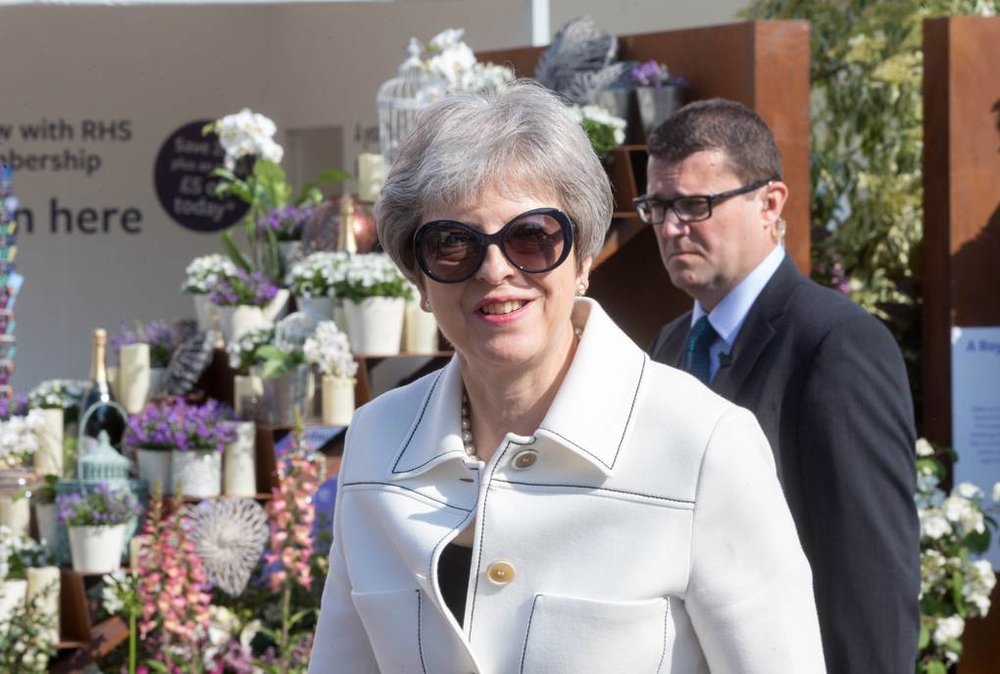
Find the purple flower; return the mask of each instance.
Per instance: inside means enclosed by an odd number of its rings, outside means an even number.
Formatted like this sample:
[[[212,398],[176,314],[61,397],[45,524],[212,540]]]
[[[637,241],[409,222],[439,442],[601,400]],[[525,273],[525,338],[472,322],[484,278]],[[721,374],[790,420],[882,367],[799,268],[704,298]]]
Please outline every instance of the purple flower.
[[[151,366],[159,368],[168,366],[177,342],[174,330],[167,322],[160,320],[153,320],[145,324],[136,321],[131,329],[123,323],[118,334],[112,337],[110,341],[114,352],[118,353],[122,346],[138,343],[145,343],[149,345]]]
[[[300,240],[303,226],[314,214],[316,209],[312,206],[297,207],[292,205],[287,205],[273,209],[257,221],[258,230],[270,229],[279,241],[293,241]]]
[[[73,492],[57,497],[57,512],[59,520],[69,526],[107,526],[125,523],[141,512],[141,508],[133,495],[127,489],[113,490],[107,483],[101,482],[93,490],[85,492]]]
[[[249,273],[242,269],[238,269],[235,275],[226,277],[219,277],[209,285],[209,296],[212,303],[221,306],[249,305],[262,307],[268,304],[277,294],[277,288],[266,274],[260,271]]]
[[[135,449],[221,451],[236,438],[236,428],[227,421],[233,418],[231,408],[212,399],[201,405],[190,405],[182,399],[169,399],[148,405],[141,412],[130,419],[125,441],[126,446]]]
[[[13,416],[24,416],[28,410],[28,395],[19,393],[10,398],[4,397],[0,398],[0,421],[7,421]]]
[[[665,65],[654,60],[648,60],[631,69],[629,72],[630,78],[637,84],[641,86],[653,86],[657,87],[671,85],[686,87],[689,86],[685,78],[671,75]]]

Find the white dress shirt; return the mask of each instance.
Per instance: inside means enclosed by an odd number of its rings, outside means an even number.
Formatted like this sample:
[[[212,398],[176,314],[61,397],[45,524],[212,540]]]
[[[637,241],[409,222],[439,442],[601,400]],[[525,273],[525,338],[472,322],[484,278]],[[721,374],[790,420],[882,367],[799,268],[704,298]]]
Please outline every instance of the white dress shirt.
[[[714,377],[720,367],[721,357],[731,352],[741,328],[753,304],[781,263],[785,256],[785,251],[782,245],[777,245],[739,284],[728,293],[712,311],[706,312],[699,302],[695,301],[691,319],[692,326],[703,316],[708,313],[709,321],[719,336],[710,346],[710,380]]]

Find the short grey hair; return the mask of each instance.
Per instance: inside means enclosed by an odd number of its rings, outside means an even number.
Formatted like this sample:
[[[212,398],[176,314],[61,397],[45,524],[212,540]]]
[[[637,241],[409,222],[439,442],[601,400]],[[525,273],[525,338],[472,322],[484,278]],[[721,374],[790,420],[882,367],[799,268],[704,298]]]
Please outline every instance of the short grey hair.
[[[552,195],[573,222],[577,266],[585,256],[596,257],[604,242],[613,210],[613,198],[607,175],[583,128],[560,99],[536,83],[522,79],[501,92],[449,95],[422,111],[411,134],[406,138],[389,172],[375,207],[378,235],[383,248],[412,281],[422,282],[412,246],[413,235],[427,214],[472,204],[488,189],[508,197]]]

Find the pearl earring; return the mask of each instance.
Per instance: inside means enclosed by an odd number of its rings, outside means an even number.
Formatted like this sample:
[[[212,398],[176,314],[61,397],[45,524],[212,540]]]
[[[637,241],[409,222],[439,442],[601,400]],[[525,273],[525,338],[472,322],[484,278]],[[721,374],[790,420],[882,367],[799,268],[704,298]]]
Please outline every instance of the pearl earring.
[[[588,288],[586,282],[582,279],[578,281],[576,291],[577,296],[584,296],[586,293]]]
[[[431,303],[429,299],[430,298],[425,298],[422,303],[423,308],[426,312],[430,312],[431,310]]]

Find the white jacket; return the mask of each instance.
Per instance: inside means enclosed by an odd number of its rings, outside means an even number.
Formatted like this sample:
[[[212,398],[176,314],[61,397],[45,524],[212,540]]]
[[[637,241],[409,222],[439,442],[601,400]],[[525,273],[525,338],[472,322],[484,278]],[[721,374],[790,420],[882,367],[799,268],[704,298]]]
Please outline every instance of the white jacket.
[[[805,674],[825,671],[809,570],[776,477],[771,451],[752,414],[720,398],[684,372],[652,362],[591,300],[577,301],[573,323],[585,327],[576,356],[551,407],[534,437],[508,436],[487,464],[466,457],[459,433],[462,384],[457,360],[409,385],[389,392],[358,410],[349,430],[334,514],[334,542],[310,667],[311,674],[377,672],[527,674],[754,672]],[[440,552],[473,516],[476,520],[470,587],[462,628],[444,604],[435,577]]]

